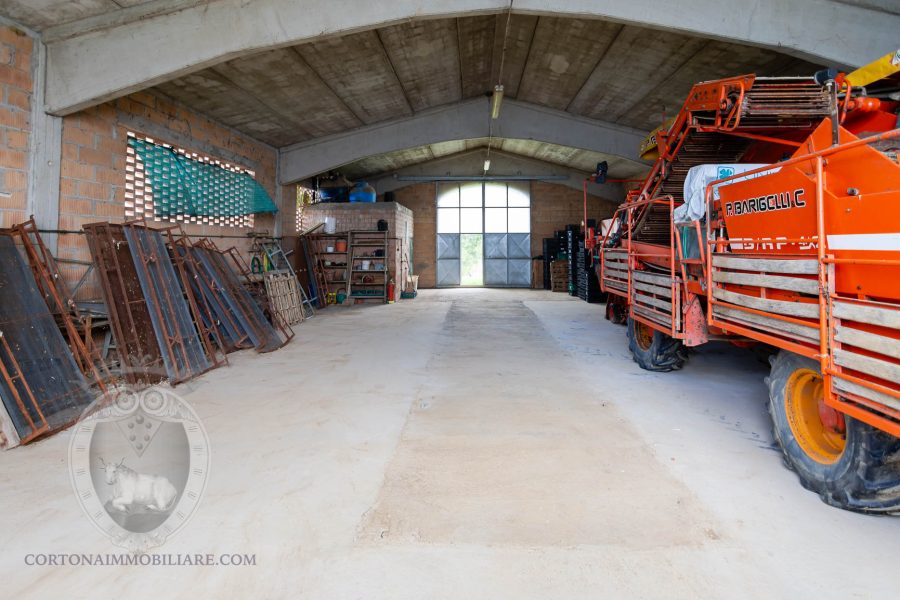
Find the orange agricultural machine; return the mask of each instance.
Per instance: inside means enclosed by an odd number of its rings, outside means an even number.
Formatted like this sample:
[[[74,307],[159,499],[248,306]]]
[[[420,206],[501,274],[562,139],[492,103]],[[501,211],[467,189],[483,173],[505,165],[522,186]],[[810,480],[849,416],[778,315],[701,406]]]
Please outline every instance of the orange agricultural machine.
[[[646,370],[667,371],[683,367],[687,348],[720,339],[740,345],[764,344],[776,349],[768,382],[773,430],[787,464],[807,487],[829,504],[861,512],[900,513],[900,163],[897,158],[900,147],[900,50],[852,73],[821,72],[810,78],[766,78],[750,75],[696,84],[670,127],[655,132],[658,158],[640,188],[630,192],[603,235],[587,234],[602,289],[610,295],[606,317],[626,323],[633,358]]]

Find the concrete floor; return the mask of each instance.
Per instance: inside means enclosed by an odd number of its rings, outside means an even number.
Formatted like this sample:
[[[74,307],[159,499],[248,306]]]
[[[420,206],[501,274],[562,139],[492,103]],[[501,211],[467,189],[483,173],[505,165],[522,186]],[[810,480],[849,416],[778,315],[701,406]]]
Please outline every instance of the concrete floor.
[[[764,367],[746,351],[714,345],[695,353],[684,371],[662,375],[640,371],[628,354],[624,329],[603,321],[601,307],[543,291],[455,290],[422,292],[416,300],[389,306],[329,310],[302,326],[291,345],[271,355],[232,354],[232,365],[178,388],[204,421],[212,443],[212,474],[200,507],[188,525],[159,550],[168,553],[256,553],[255,567],[28,567],[22,563],[27,552],[103,553],[117,551],[83,515],[70,488],[66,461],[69,433],[0,455],[0,572],[4,597],[97,597],[348,598],[888,598],[900,587],[900,519],[859,516],[830,508],[801,488],[772,447],[765,409]]]

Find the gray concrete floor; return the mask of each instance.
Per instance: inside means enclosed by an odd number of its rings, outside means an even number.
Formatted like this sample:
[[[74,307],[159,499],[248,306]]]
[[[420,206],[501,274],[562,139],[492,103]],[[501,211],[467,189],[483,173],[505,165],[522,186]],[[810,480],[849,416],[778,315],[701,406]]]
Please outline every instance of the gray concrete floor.
[[[773,448],[765,408],[764,368],[750,353],[724,345],[701,348],[683,371],[667,374],[642,372],[630,359],[623,329],[602,320],[602,307],[542,291],[486,290],[423,291],[416,300],[385,306],[329,310],[299,328],[294,342],[275,354],[232,354],[232,364],[177,389],[202,417],[212,444],[212,473],[200,507],[188,525],[159,550],[168,553],[256,553],[255,567],[36,567],[22,564],[26,553],[104,553],[116,550],[84,517],[71,490],[66,462],[69,432],[0,455],[0,571],[4,597],[79,597],[366,598],[889,598],[900,588],[900,519],[859,516],[830,508],[801,488]]]

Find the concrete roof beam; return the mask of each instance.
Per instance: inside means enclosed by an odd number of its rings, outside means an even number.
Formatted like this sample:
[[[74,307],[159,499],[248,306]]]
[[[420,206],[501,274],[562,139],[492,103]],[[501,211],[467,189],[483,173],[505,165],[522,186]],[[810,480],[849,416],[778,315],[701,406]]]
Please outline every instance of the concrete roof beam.
[[[411,117],[360,128],[333,136],[317,139],[283,148],[280,154],[280,170],[282,183],[292,183],[364,158],[454,140],[484,138],[489,136],[488,99],[477,99],[419,113]],[[507,99],[502,106],[501,117],[493,123],[493,136],[501,138],[532,140],[598,152],[628,159],[638,163],[637,150],[645,134],[640,131],[617,125],[583,118],[568,113]]]
[[[428,31],[427,19],[502,13],[508,8],[508,0],[452,0],[424,3],[419,0],[397,0],[387,3],[360,2],[356,0],[255,0],[250,8],[244,0],[220,0],[123,23],[120,16],[110,18],[110,25],[102,30],[93,16],[89,33],[71,35],[48,43],[47,110],[54,114],[66,114],[248,54],[383,27],[397,27],[398,32]],[[900,15],[838,0],[758,0],[746,3],[724,3],[719,0],[682,0],[676,3],[661,3],[657,0],[602,1],[594,0],[516,0],[515,13],[601,19],[771,49],[821,63],[845,67],[860,66],[896,47]],[[434,79],[432,87],[461,93],[457,52],[446,52],[454,60],[433,65],[433,72],[423,74]],[[436,39],[422,40],[448,49],[459,44],[455,32],[436,31]],[[425,89],[411,95],[414,110],[433,105]],[[527,21],[518,21],[512,48],[518,53],[526,29]],[[401,46],[388,50],[400,53],[417,51],[405,48]],[[516,58],[511,57],[509,68],[515,69]],[[840,23],[840,40],[835,34]]]

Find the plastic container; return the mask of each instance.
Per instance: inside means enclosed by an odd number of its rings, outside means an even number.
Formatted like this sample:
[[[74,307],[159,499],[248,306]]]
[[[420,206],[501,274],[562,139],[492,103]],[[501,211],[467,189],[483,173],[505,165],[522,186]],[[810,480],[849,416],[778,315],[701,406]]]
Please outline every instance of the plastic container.
[[[357,182],[354,186],[349,195],[349,199],[351,203],[374,203],[376,200],[376,193],[373,187],[370,186],[364,182]]]
[[[335,243],[335,251],[338,252],[346,252],[347,250],[347,244],[346,240],[337,240]]]
[[[336,230],[336,221],[335,217],[327,217],[326,215],[325,219],[324,230],[326,234],[334,234]]]

